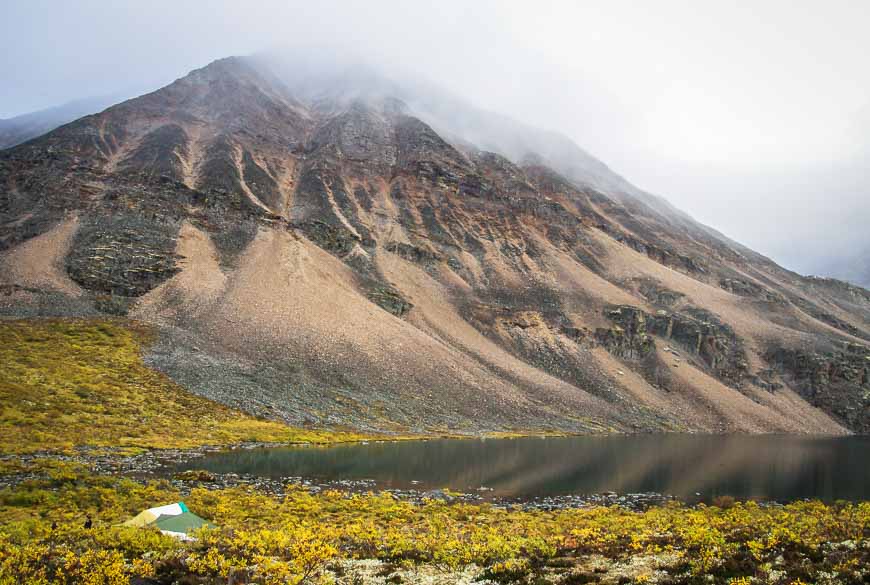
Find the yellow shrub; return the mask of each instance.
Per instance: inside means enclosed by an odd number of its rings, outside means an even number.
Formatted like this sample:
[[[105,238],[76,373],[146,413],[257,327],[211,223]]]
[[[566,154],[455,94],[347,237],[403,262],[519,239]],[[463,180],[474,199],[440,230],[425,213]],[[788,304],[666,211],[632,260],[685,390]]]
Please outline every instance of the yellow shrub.
[[[89,550],[81,554],[67,553],[64,564],[63,575],[66,583],[82,585],[129,585],[129,575],[125,569],[124,557],[116,551],[104,550]]]
[[[141,357],[142,345],[150,342],[153,333],[141,326],[119,321],[90,319],[0,321],[0,405],[0,452],[15,453],[49,450],[65,451],[82,445],[133,450],[148,448],[189,448],[201,445],[235,443],[249,440],[272,442],[327,442],[359,439],[360,435],[295,429],[276,422],[259,420],[186,391],[163,374],[147,367]]]
[[[182,496],[167,482],[141,483],[124,478],[97,476],[73,470],[58,483],[52,477],[0,490],[0,584],[65,582],[64,579],[83,579],[87,566],[105,567],[92,578],[109,584],[120,575],[148,576],[166,564],[219,582],[233,576],[237,583],[294,583],[329,576],[324,567],[333,559],[374,558],[406,565],[427,564],[449,571],[476,564],[496,580],[509,580],[554,557],[602,557],[629,564],[632,557],[662,550],[674,551],[696,576],[711,574],[724,581],[736,560],[764,571],[762,563],[776,558],[799,559],[802,571],[837,572],[844,581],[860,582],[867,576],[870,505],[798,503],[775,507],[736,503],[731,508],[664,506],[638,512],[616,507],[560,510],[551,512],[496,508],[488,504],[428,502],[421,504],[396,499],[388,494],[349,494],[333,491],[313,494],[302,488],[288,488],[282,497],[247,488],[195,489],[183,497],[189,507],[221,528],[197,532],[198,542],[180,542],[155,531],[114,526],[154,502],[176,501]],[[86,513],[92,516],[98,529],[86,530],[81,524]],[[748,577],[733,579],[731,585],[748,585]],[[804,554],[818,549],[825,554]]]

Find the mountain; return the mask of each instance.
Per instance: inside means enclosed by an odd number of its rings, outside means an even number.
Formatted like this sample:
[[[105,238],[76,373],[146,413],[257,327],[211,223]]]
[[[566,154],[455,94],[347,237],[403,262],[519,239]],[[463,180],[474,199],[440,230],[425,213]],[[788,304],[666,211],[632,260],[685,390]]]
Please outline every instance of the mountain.
[[[62,105],[6,119],[0,120],[0,149],[8,148],[44,134],[62,125],[86,115],[98,112],[117,102],[119,97],[113,95],[88,98],[72,101]]]
[[[270,58],[230,58],[214,62],[161,89],[72,122],[0,154],[0,314],[19,317],[115,315],[148,323],[160,331],[145,360],[192,391],[259,416],[300,424],[353,427],[366,430],[476,433],[490,431],[637,432],[667,431],[848,433],[870,431],[870,291],[840,281],[802,277],[747,249],[634,186],[565,138],[496,116],[424,87],[408,88],[362,71],[307,76]]]

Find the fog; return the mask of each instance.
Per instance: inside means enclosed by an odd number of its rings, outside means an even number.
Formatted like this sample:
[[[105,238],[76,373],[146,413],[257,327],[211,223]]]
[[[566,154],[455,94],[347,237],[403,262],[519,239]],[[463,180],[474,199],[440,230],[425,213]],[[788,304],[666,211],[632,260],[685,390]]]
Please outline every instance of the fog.
[[[401,80],[411,79],[527,124],[562,133],[644,190],[658,194],[705,223],[800,272],[831,275],[870,285],[870,66],[869,3],[864,1],[666,2],[436,2],[229,2],[69,2],[6,0],[0,21],[0,119],[91,96],[140,93],[163,85],[221,56],[283,51],[318,55],[327,63],[339,58],[369,63]]]

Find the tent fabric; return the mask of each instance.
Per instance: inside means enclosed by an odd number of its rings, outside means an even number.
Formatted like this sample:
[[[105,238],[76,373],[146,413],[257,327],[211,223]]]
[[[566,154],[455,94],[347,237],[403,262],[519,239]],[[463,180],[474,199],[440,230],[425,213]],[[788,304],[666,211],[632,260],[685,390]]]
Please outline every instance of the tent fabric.
[[[174,532],[187,534],[195,530],[205,526],[212,526],[209,522],[190,512],[186,512],[178,515],[161,516],[152,524],[163,532]]]
[[[172,504],[150,508],[142,512],[133,518],[123,524],[129,526],[141,527],[149,525],[156,521],[161,516],[174,516],[189,512],[187,506],[182,502],[178,502]]]
[[[152,508],[148,510],[157,516],[166,515],[179,515],[189,511],[183,501],[163,506]]]
[[[155,521],[159,517],[149,510],[145,510],[133,518],[124,522],[124,526],[143,527],[149,525]]]

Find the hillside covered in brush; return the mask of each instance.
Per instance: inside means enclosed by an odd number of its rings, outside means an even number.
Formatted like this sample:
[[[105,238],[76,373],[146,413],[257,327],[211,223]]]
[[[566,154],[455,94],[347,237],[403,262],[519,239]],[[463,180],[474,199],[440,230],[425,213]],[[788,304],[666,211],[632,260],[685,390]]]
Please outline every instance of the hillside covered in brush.
[[[802,277],[749,250],[630,184],[566,139],[430,94],[423,101],[390,83],[350,76],[302,79],[274,62],[256,58],[231,58],[214,62],[157,91],[116,105],[0,153],[0,314],[18,318],[118,315],[149,324],[160,332],[144,360],[188,390],[256,416],[302,425],[353,427],[369,431],[477,433],[491,431],[642,432],[663,431],[849,433],[870,431],[870,291],[838,281]]]

